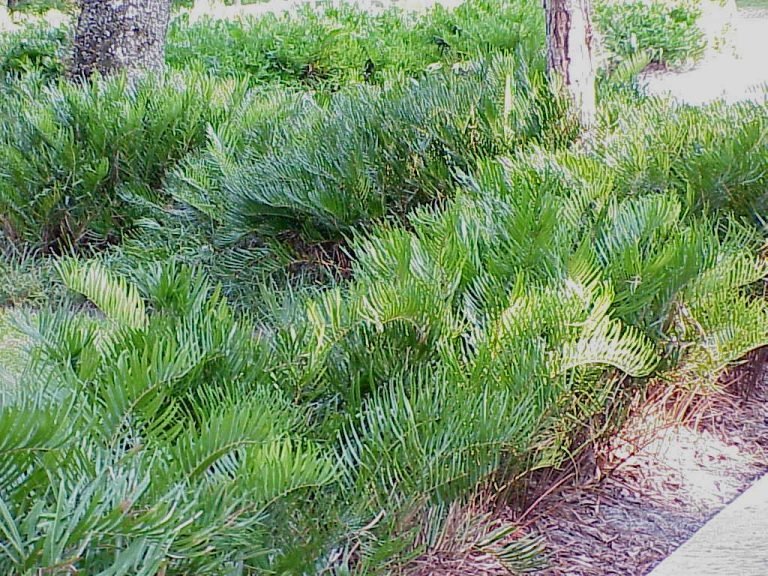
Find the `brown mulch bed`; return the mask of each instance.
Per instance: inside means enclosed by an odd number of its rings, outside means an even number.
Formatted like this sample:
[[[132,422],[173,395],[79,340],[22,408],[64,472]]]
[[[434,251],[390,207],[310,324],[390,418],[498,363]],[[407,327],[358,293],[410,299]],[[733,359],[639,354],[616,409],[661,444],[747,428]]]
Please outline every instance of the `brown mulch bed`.
[[[726,386],[725,390],[686,409],[684,422],[678,414],[670,417],[671,407],[679,408],[681,402],[660,397],[647,402],[644,409],[630,420],[619,435],[597,456],[603,476],[586,483],[573,483],[538,503],[528,519],[527,528],[544,536],[549,552],[549,568],[540,573],[545,576],[642,576],[647,574],[709,519],[742,492],[757,478],[768,471],[768,383],[762,378],[754,385],[743,386],[737,379]]]

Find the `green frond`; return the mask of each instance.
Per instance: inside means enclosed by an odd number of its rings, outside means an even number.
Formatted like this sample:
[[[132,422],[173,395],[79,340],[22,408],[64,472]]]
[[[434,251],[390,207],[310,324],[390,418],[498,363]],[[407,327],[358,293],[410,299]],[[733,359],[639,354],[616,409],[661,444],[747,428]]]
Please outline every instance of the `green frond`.
[[[15,405],[0,405],[0,497],[17,497],[25,491],[31,492],[38,487],[41,478],[37,477],[40,465],[50,453],[58,450],[74,439],[74,435],[78,432],[78,417],[71,398],[65,398],[58,404],[36,406],[30,401],[19,401]]]
[[[722,291],[709,294],[691,305],[691,309],[680,314],[680,323],[685,326],[684,337],[692,341],[693,349],[689,353],[688,364],[698,363],[700,367],[712,374],[717,374],[729,365],[738,361],[751,351],[768,345],[768,330],[766,322],[768,318],[768,308],[763,300],[754,300],[732,291]]]
[[[299,491],[315,490],[329,485],[337,480],[337,466],[327,455],[323,455],[318,448],[306,443],[286,439],[258,445],[254,445],[245,450],[244,455],[245,464],[241,472],[244,478],[243,486],[247,486],[246,497],[265,506],[271,506],[281,499],[289,497]]]
[[[97,263],[93,261],[83,265],[74,259],[58,261],[57,268],[65,284],[72,290],[81,294],[91,301],[110,320],[121,327],[140,329],[147,325],[147,316],[144,303],[135,287],[128,284],[123,278],[117,278]]]
[[[238,473],[239,465],[248,449],[255,445],[270,444],[284,437],[297,426],[296,417],[277,396],[261,392],[249,398],[238,399],[236,405],[233,399],[220,398],[216,396],[195,405],[194,411],[200,422],[181,432],[172,447],[172,472],[187,480],[196,480],[202,477],[214,478],[220,476],[232,479]]]
[[[666,237],[674,226],[679,224],[682,208],[678,199],[668,194],[652,194],[635,199],[630,198],[620,203],[611,203],[603,217],[595,248],[602,261],[609,265],[613,259],[621,260],[627,249],[631,249],[660,237]]]
[[[508,538],[520,529],[513,525],[506,525],[495,530],[479,543],[477,547],[480,552],[497,559],[502,566],[512,574],[536,573],[546,565],[543,558],[545,553],[545,543],[544,538],[527,535]]]
[[[558,363],[561,370],[569,370],[580,366],[595,365],[610,365],[633,377],[641,377],[649,375],[659,360],[653,345],[641,332],[630,327],[623,326],[620,322],[605,318],[580,338],[576,343],[567,345],[562,352],[562,357]]]

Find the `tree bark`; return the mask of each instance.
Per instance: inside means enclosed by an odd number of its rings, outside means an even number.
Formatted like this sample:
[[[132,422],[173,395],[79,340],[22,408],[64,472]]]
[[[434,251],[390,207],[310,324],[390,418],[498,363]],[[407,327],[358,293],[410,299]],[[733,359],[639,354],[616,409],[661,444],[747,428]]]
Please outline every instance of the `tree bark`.
[[[546,16],[547,51],[548,71],[551,81],[566,93],[582,126],[587,129],[593,124],[596,113],[595,88],[595,72],[592,55],[592,39],[591,8],[589,0],[544,0]]]
[[[81,0],[81,9],[76,30],[71,77],[79,79],[89,78],[95,72],[108,75],[124,71],[130,78],[148,72],[160,72],[164,69],[165,41],[171,11],[170,0]]]

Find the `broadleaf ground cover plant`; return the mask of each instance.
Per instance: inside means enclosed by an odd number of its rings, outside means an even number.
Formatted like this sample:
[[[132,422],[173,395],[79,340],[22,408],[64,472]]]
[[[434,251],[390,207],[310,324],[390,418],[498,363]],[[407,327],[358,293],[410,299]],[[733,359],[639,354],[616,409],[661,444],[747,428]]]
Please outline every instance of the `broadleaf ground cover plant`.
[[[638,53],[649,53],[652,62],[661,65],[673,67],[693,62],[702,57],[706,44],[705,37],[696,23],[702,12],[697,2],[645,2],[633,1],[600,2],[595,5],[595,24],[602,34],[603,44],[609,59],[619,62]]]
[[[537,468],[559,465],[572,457],[585,425],[653,377],[684,368],[688,385],[704,394],[722,370],[768,341],[768,307],[755,288],[765,275],[763,209],[768,184],[766,104],[692,108],[641,96],[608,76],[601,86],[599,118],[592,144],[585,147],[540,70],[538,55],[493,55],[437,71],[362,85],[357,77],[336,76],[333,94],[254,88],[255,79],[232,80],[227,72],[171,74],[163,81],[129,86],[119,79],[75,87],[20,73],[5,82],[0,178],[3,257],[3,323],[16,333],[0,371],[0,572],[12,574],[292,574],[394,574],[460,524],[461,546],[489,555],[513,573],[537,568],[540,548],[509,525],[490,533],[481,514],[460,516],[480,489],[512,483]],[[435,10],[430,18],[469,18],[469,13]]]

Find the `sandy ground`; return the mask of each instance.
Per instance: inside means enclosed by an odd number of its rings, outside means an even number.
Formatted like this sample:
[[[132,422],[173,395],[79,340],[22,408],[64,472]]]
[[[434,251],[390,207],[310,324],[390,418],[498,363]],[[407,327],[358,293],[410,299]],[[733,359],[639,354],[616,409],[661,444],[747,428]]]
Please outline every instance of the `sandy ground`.
[[[50,10],[41,16],[37,15],[33,15],[17,14],[11,15],[5,6],[0,6],[0,32],[7,32],[16,30],[28,23],[43,24],[47,24],[51,26],[59,26],[63,23],[71,19],[71,15],[55,10]]]
[[[648,91],[653,94],[667,94],[691,104],[702,104],[721,98],[728,102],[747,100],[763,101],[766,97],[765,87],[768,83],[768,10],[743,10],[735,20],[734,46],[719,53],[711,51],[703,61],[693,69],[685,72],[659,72],[646,75],[645,80]]]

